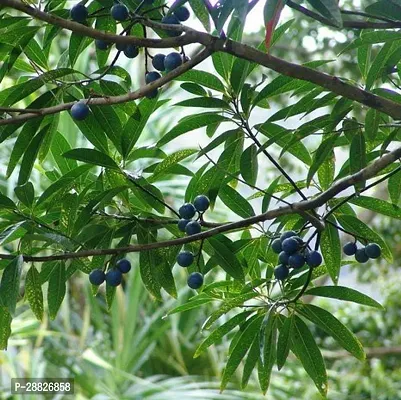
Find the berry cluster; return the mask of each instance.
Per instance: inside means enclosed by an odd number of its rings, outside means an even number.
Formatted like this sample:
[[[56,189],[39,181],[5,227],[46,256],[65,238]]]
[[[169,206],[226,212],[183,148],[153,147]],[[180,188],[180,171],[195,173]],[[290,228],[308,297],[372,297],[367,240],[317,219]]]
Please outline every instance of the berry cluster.
[[[189,59],[185,56],[177,52],[172,52],[166,55],[160,53],[152,57],[147,53],[144,56],[152,58],[152,64],[156,71],[146,72],[145,79],[147,85],[161,78],[160,72],[169,72],[177,68]],[[172,14],[166,15],[162,18],[161,22],[165,24],[175,25],[179,25],[182,21],[186,21],[191,16],[189,11],[186,7],[182,6],[175,9]],[[134,17],[125,5],[117,2],[110,8],[110,14],[113,19],[118,22],[122,22]],[[71,20],[84,24],[89,16],[88,10],[83,4],[79,3],[71,8],[70,12]],[[78,102],[71,109],[71,113],[74,119],[79,120],[83,120],[89,115],[90,109],[86,103]],[[119,52],[123,52],[128,59],[133,59],[139,55],[139,48],[132,44],[126,44],[116,43],[116,48]],[[98,50],[105,51],[113,44],[97,38],[95,45]],[[159,89],[155,89],[146,96],[150,99],[157,97]],[[182,32],[166,31],[167,35],[172,36],[179,36]],[[144,4],[148,5],[152,4],[155,0],[144,0]]]
[[[322,263],[322,255],[317,251],[309,250],[307,244],[293,231],[286,231],[281,234],[280,238],[273,240],[271,246],[273,251],[278,254],[279,264],[274,271],[274,275],[277,280],[284,280],[289,276],[290,268],[298,269],[303,267],[306,264],[313,269]]]
[[[358,249],[356,242],[347,242],[343,247],[343,252],[348,256],[355,256],[355,260],[360,263],[366,263],[370,259],[378,259],[381,255],[381,248],[378,244],[374,243],[370,243],[363,247]]]
[[[178,222],[178,227],[180,231],[184,232],[188,235],[193,235],[201,232],[201,227],[200,223],[196,220],[192,220],[197,211],[201,215],[209,208],[210,202],[208,198],[204,195],[200,195],[195,198],[193,203],[186,203],[179,208],[179,214],[181,218]]]
[[[210,202],[208,198],[204,195],[200,195],[195,198],[193,203],[186,203],[180,207],[179,212],[181,218],[178,222],[178,227],[180,231],[184,232],[188,235],[193,235],[201,232],[201,224],[196,220],[192,220],[192,219],[198,211],[199,217],[209,208]],[[178,255],[176,260],[178,265],[182,267],[188,267],[194,263],[195,255],[189,251],[181,251]],[[193,272],[188,278],[187,282],[189,287],[193,289],[199,289],[203,284],[203,275],[198,272]]]
[[[115,287],[120,285],[122,281],[122,273],[128,273],[131,269],[131,264],[129,260],[125,259],[121,259],[116,263],[115,267],[111,269],[106,273],[101,269],[96,269],[92,271],[89,275],[89,280],[91,284],[97,286],[101,285],[105,280],[108,285]]]

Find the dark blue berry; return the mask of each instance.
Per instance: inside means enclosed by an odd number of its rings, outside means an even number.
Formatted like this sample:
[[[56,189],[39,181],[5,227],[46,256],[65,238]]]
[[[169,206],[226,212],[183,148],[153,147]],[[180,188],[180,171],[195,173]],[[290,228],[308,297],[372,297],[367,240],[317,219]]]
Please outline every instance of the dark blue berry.
[[[197,234],[201,232],[201,225],[196,221],[192,221],[188,223],[185,228],[185,233],[186,231],[187,235],[192,235]]]
[[[188,20],[190,16],[190,12],[189,11],[186,7],[182,6],[174,10],[174,14],[180,21],[184,21]]]
[[[74,104],[71,108],[71,114],[73,118],[80,121],[85,119],[89,114],[90,110],[87,104],[83,101],[79,101]]]
[[[280,237],[281,242],[282,242],[286,239],[297,235],[296,232],[292,231],[286,231],[282,233]]]
[[[116,263],[116,267],[123,273],[128,273],[131,269],[131,264],[129,260],[125,259],[121,259]]]
[[[308,266],[312,268],[317,267],[323,262],[321,254],[317,251],[310,251],[306,256],[306,262]]]
[[[111,269],[106,273],[106,277],[105,277],[107,285],[115,287],[121,284],[122,280],[122,274],[120,270],[118,269]]]
[[[196,210],[193,204],[189,203],[186,203],[180,207],[178,211],[181,218],[186,219],[190,219],[195,216]]]
[[[88,16],[88,11],[84,4],[77,4],[71,8],[70,13],[71,18],[73,21],[82,23],[86,21],[86,19]]]
[[[170,53],[165,57],[164,64],[166,71],[171,71],[178,67],[182,64],[182,55],[177,52],[174,52]]]
[[[281,252],[280,253],[278,258],[280,263],[281,264],[288,265],[289,261],[289,254],[283,251]]]
[[[178,222],[178,227],[180,231],[185,232],[185,229],[186,225],[192,220],[186,219],[180,219]]]
[[[278,254],[282,252],[282,247],[280,239],[276,239],[272,241],[271,247],[274,253]]]
[[[355,254],[355,260],[360,263],[365,263],[369,260],[369,256],[366,254],[365,249],[365,248],[357,249],[357,250]]]
[[[138,57],[139,52],[138,48],[134,45],[130,44],[125,48],[124,53],[124,55],[128,58],[134,59],[137,55]]]
[[[152,60],[152,64],[155,69],[159,71],[165,71],[164,62],[166,56],[163,54],[159,53],[154,56]]]
[[[206,211],[209,207],[210,206],[210,202],[208,197],[204,195],[200,195],[196,197],[193,202],[194,206],[198,212],[202,212]]]
[[[126,6],[122,4],[115,4],[111,9],[111,17],[117,21],[124,21],[128,18],[129,14],[129,12]]]
[[[198,289],[203,285],[204,279],[202,274],[198,272],[193,272],[195,273],[190,274],[187,281],[188,286],[193,289]]]
[[[293,237],[289,237],[282,242],[282,250],[291,255],[292,254],[296,252],[299,248],[299,242],[295,239]]]
[[[116,49],[119,51],[125,51],[125,50],[127,46],[127,44],[117,43],[116,44]]]
[[[381,248],[378,244],[374,243],[369,243],[365,248],[365,252],[368,257],[372,259],[376,259],[380,257],[381,253]]]
[[[179,253],[176,260],[177,260],[178,265],[179,265],[182,267],[188,267],[193,263],[194,259],[194,255],[192,252],[186,251],[184,251]]]
[[[91,271],[89,275],[89,280],[92,285],[100,286],[105,280],[105,274],[103,270],[99,269],[94,269],[96,270]]]
[[[283,265],[278,265],[274,270],[274,275],[277,280],[283,280],[287,278],[289,274],[289,270],[287,266]]]
[[[105,41],[98,39],[96,39],[95,42],[96,47],[100,50],[106,50],[108,49],[109,43],[108,43]]]
[[[302,254],[298,253],[295,253],[289,257],[288,264],[290,267],[295,268],[300,268],[304,266],[305,264],[305,258]]]
[[[161,77],[160,73],[155,71],[150,71],[152,72],[147,73],[145,77],[145,81],[147,85],[148,84],[151,83],[155,81]]]
[[[164,24],[175,25],[179,25],[180,23],[180,22],[176,16],[172,14],[173,15],[169,15],[162,18],[161,22]],[[169,31],[171,30],[165,32],[169,36],[180,36],[181,34],[181,32]]]
[[[155,89],[153,90],[146,95],[147,98],[150,99],[156,98],[158,96],[159,90],[157,89]]]
[[[343,252],[348,256],[356,255],[355,254],[357,250],[357,247],[355,243],[353,242],[347,242],[343,247]]]

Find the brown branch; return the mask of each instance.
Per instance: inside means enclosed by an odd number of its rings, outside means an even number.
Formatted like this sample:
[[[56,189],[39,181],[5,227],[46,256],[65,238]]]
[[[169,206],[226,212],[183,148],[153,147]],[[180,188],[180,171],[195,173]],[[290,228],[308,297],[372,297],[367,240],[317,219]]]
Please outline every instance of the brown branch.
[[[393,355],[397,355],[401,354],[401,346],[394,346],[390,347],[383,347],[369,348],[365,348],[366,358],[376,358],[388,356]],[[324,351],[323,354],[325,358],[336,359],[351,357],[352,355],[346,351]]]
[[[112,249],[95,249],[49,256],[23,256],[25,262],[37,262],[72,259],[76,258],[103,255],[117,255],[123,253],[137,252],[174,246],[182,245],[211,237],[221,233],[233,231],[247,227],[257,223],[273,219],[279,216],[298,213],[312,210],[325,204],[336,195],[359,182],[369,179],[401,157],[401,146],[383,156],[362,170],[352,175],[346,177],[336,183],[330,188],[312,199],[295,203],[289,206],[283,206],[273,210],[238,221],[225,224],[200,233],[195,235],[174,239],[146,244],[132,245],[124,247]],[[0,254],[0,259],[13,259],[16,255],[6,254]]]
[[[154,39],[142,38],[131,36],[121,36],[117,34],[107,33],[97,30],[91,28],[79,23],[61,18],[49,13],[44,12],[25,4],[19,0],[1,0],[0,3],[3,6],[7,6],[16,9],[37,19],[63,28],[93,39],[98,39],[114,43],[129,44],[133,44],[140,47],[167,48],[172,48],[197,42],[206,45],[210,44],[213,37],[205,33],[195,31],[183,25],[172,25],[159,23],[155,26],[162,29],[181,32],[183,31],[184,35],[162,39]]]
[[[395,119],[401,119],[401,106],[394,102],[352,85],[351,85],[336,77],[301,65],[291,63],[268,54],[263,53],[249,46],[228,39],[225,44],[221,47],[221,41],[216,41],[217,50],[225,52],[246,60],[257,63],[275,71],[283,75],[313,83],[332,92],[349,99],[353,100],[384,113]]]
[[[231,54],[237,57],[260,64],[281,74],[298,79],[311,82],[334,93],[382,112],[396,119],[401,119],[401,105],[382,97],[378,96],[347,83],[334,76],[323,73],[304,66],[294,64],[261,52],[251,47],[235,41],[217,38],[206,33],[196,31],[188,27],[181,26],[177,29],[186,31],[184,35],[176,38],[160,39],[146,39],[129,36],[122,36],[98,31],[80,24],[45,13],[28,6],[17,0],[1,0],[2,4],[12,7],[38,19],[90,37],[118,43],[130,43],[146,47],[170,47],[192,43],[204,44],[210,52],[219,51]],[[135,92],[120,96],[92,99],[92,104],[100,105],[124,103],[141,97],[186,71],[186,66],[193,67],[196,63],[192,64],[193,59],[157,81]],[[0,121],[0,125],[18,123],[42,114],[34,114],[29,113]],[[43,115],[56,113],[70,108],[72,103],[44,109]],[[167,29],[175,29],[170,25],[164,25],[145,19],[141,22],[149,26]]]
[[[170,72],[159,79],[142,87],[136,91],[122,95],[87,99],[87,103],[90,105],[109,105],[123,103],[143,97],[177,77],[205,60],[212,52],[212,48],[206,48],[190,60],[184,63],[179,67]],[[41,116],[53,114],[70,109],[76,102],[71,102],[69,103],[63,103],[50,107],[41,109],[40,113],[29,113],[23,114],[10,118],[0,120],[0,125],[16,124]]]

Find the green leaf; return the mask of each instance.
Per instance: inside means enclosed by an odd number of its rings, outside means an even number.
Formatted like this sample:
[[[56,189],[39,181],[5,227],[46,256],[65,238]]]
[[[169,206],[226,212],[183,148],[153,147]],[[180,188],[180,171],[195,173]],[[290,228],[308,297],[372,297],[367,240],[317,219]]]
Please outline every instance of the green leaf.
[[[66,279],[65,266],[64,262],[58,261],[54,266],[50,275],[49,280],[47,298],[48,303],[49,315],[52,320],[54,320],[61,305],[65,295],[66,291]]]
[[[289,353],[291,342],[291,338],[293,334],[294,324],[294,316],[293,314],[287,318],[282,315],[280,317],[285,319],[284,323],[280,329],[277,345],[277,364],[278,370],[281,370],[285,363],[287,359]]]
[[[25,295],[31,308],[37,319],[41,321],[43,317],[43,310],[44,312],[43,303],[43,295],[41,285],[39,273],[33,264],[27,274],[25,282]]]
[[[14,191],[17,197],[25,206],[30,207],[32,206],[34,199],[34,188],[32,183],[28,181],[25,185],[16,187]]]
[[[323,286],[312,288],[306,291],[305,294],[313,296],[325,297],[330,298],[357,303],[360,304],[376,308],[383,310],[384,308],[380,303],[368,296],[354,289],[346,287],[340,286]]]
[[[232,211],[243,218],[247,218],[256,215],[252,207],[248,201],[238,192],[234,189],[228,185],[224,185],[226,186],[221,187],[219,191],[219,196],[223,203]]]
[[[318,177],[320,185],[323,190],[327,190],[331,185],[334,179],[335,167],[335,156],[333,151],[327,155],[327,157],[324,161],[320,166],[318,170]]]
[[[258,172],[258,159],[257,161],[258,150],[255,144],[252,144],[242,153],[240,161],[240,168],[241,174],[244,180],[251,185],[255,185],[257,180]]]
[[[328,19],[332,22],[335,27],[342,28],[342,18],[338,2],[337,0],[307,0],[309,4],[317,10],[320,14]]]
[[[305,370],[314,382],[318,390],[323,396],[327,396],[328,384],[328,379],[325,364],[321,353],[312,334],[305,323],[298,316],[294,316],[294,321],[293,334],[291,337],[291,349],[296,356],[301,362]]]
[[[339,137],[337,134],[333,134],[328,139],[324,139],[317,149],[314,154],[313,161],[309,169],[307,177],[307,185],[309,186],[311,182],[313,177],[320,167],[326,160],[333,151],[335,144]]]
[[[174,104],[174,106],[190,107],[209,108],[219,108],[227,110],[231,109],[230,105],[225,101],[218,98],[208,97],[198,97],[196,98],[195,98],[184,100],[178,103]]]
[[[275,362],[276,362],[277,350],[276,348],[277,344],[277,317],[273,312],[271,318],[268,318],[268,324],[264,328],[264,333],[261,329],[260,333],[263,335],[264,341],[260,348],[261,356],[259,359],[258,366],[258,378],[261,389],[263,394],[265,395],[268,389],[270,382],[272,370]]]
[[[16,204],[9,198],[6,196],[0,193],[0,207],[3,208],[11,210],[16,210],[17,208]]]
[[[342,347],[359,360],[364,360],[366,356],[362,345],[353,333],[344,325],[331,313],[321,308],[311,304],[306,304],[296,308],[298,313],[299,313],[319,327],[334,338],[338,343]]]
[[[246,311],[236,315],[223,324],[219,327],[212,331],[210,335],[200,343],[195,352],[193,357],[196,358],[204,351],[209,347],[214,344],[226,335],[233,329],[237,326],[245,322],[245,321],[251,313],[250,311]]]
[[[167,313],[167,315],[171,315],[177,313],[183,312],[197,308],[201,307],[203,305],[211,302],[216,300],[216,299],[210,296],[203,293],[199,294],[201,295],[197,295],[192,298],[187,302],[171,310]]]
[[[0,350],[6,350],[7,348],[8,340],[11,334],[11,325],[12,319],[11,315],[6,308],[0,305]]]
[[[350,146],[349,157],[350,174],[352,175],[358,172],[362,169],[367,166],[366,155],[366,147],[365,138],[362,132],[359,129],[358,132],[354,135]],[[365,188],[365,182],[363,181],[355,184],[356,190]]]
[[[388,216],[395,219],[401,219],[401,208],[393,204],[383,200],[376,198],[364,196],[360,195],[349,200],[349,202],[360,207]]]
[[[203,127],[219,122],[228,121],[228,118],[218,114],[214,113],[203,113],[189,116],[182,119],[178,122],[179,123],[158,141],[157,146],[160,147],[168,143],[179,136],[183,134],[194,130]]]
[[[383,256],[389,263],[393,263],[393,257],[390,249],[382,237],[375,232],[364,223],[357,218],[351,215],[342,214],[337,216],[337,218],[342,227],[348,231],[353,233],[357,236],[365,239],[371,242],[375,242],[381,246]]]
[[[176,78],[175,79],[179,81],[186,81],[196,83],[203,87],[206,87],[210,89],[225,93],[225,89],[223,83],[216,76],[211,73],[204,71],[192,69],[183,74]]]
[[[365,134],[368,141],[373,141],[376,137],[378,131],[381,115],[379,111],[373,109],[369,109],[366,114],[365,123]]]
[[[389,178],[387,186],[390,197],[393,204],[398,205],[401,194],[401,170],[393,175]]]
[[[224,301],[219,308],[210,315],[203,325],[202,329],[209,329],[216,320],[234,308],[241,307],[245,302],[258,296],[259,294],[253,291],[246,293],[237,295],[235,298],[229,299]]]
[[[229,357],[226,365],[224,370],[221,382],[220,389],[222,391],[226,388],[227,384],[242,360],[248,351],[254,339],[258,335],[263,316],[256,316],[252,318],[252,321],[246,326],[238,341],[232,351]]]
[[[387,61],[390,56],[392,51],[400,46],[400,41],[395,41],[393,42],[385,43],[378,53],[373,61],[370,66],[366,80],[366,90],[370,90],[374,83],[381,75],[383,70],[386,66]]]
[[[94,149],[78,148],[79,149],[74,149],[67,152],[63,154],[64,157],[100,166],[115,170],[119,170],[118,166],[112,158],[106,154]]]
[[[325,263],[326,267],[333,282],[337,284],[339,277],[339,273],[341,265],[341,246],[338,229],[330,224],[327,224],[321,235],[321,240],[320,244],[322,253]],[[335,220],[331,218],[331,222],[335,222]]]
[[[37,156],[41,145],[44,139],[49,127],[49,125],[44,128],[34,137],[25,150],[21,163],[18,179],[18,185],[22,185],[26,183],[29,179]]]
[[[198,152],[196,149],[183,149],[185,150],[180,150],[168,156],[161,162],[157,165],[153,172],[153,175],[147,180],[150,182],[155,182],[156,178],[169,172],[173,166],[177,165],[181,161]]]
[[[244,281],[244,272],[242,267],[240,263],[235,255],[231,249],[226,246],[223,241],[219,240],[219,238],[215,236],[207,239],[207,243],[209,243],[214,250],[214,256],[221,267],[231,276],[235,279],[242,281]]]
[[[3,273],[0,286],[0,305],[4,306],[8,310],[11,315],[15,314],[16,305],[19,295],[20,280],[23,263],[23,256],[18,256],[11,261],[4,270]]]
[[[252,344],[250,349],[246,360],[244,365],[242,378],[241,383],[241,389],[245,389],[246,385],[247,386],[253,370],[260,357],[259,339],[257,335]]]

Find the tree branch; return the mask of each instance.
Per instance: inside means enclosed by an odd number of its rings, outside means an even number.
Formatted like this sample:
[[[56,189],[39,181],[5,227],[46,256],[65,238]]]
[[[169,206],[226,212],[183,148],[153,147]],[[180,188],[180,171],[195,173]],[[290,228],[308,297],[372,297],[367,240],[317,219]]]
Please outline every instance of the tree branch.
[[[18,0],[1,0],[2,4],[21,11],[38,19],[93,38],[118,43],[133,44],[144,47],[164,48],[178,46],[193,43],[198,43],[206,46],[207,55],[196,63],[192,63],[195,58],[158,80],[135,92],[120,96],[93,99],[90,103],[98,105],[105,105],[122,103],[142,97],[151,91],[161,86],[187,70],[184,66],[191,68],[215,51],[221,51],[249,61],[258,63],[283,75],[313,83],[334,93],[382,112],[396,119],[401,119],[401,105],[349,84],[334,76],[303,66],[291,63],[262,52],[241,43],[225,39],[220,39],[206,33],[196,31],[188,27],[162,24],[145,19],[140,21],[147,26],[171,30],[183,30],[185,34],[176,38],[158,39],[146,39],[129,36],[123,36],[102,32],[72,21],[66,20],[38,10],[24,4]],[[33,114],[18,115],[17,117],[0,120],[0,125],[18,123],[38,116],[56,113],[71,108],[71,103],[44,109],[43,114]]]
[[[346,177],[336,183],[329,189],[312,199],[295,203],[289,206],[282,206],[264,213],[238,221],[225,224],[200,233],[195,235],[174,239],[146,244],[132,245],[124,247],[111,249],[95,249],[49,256],[23,256],[25,262],[39,262],[70,259],[93,256],[106,255],[117,255],[123,253],[146,251],[161,248],[182,245],[211,237],[221,233],[233,231],[247,227],[257,223],[273,219],[279,216],[298,213],[312,210],[325,204],[336,195],[356,183],[369,179],[401,157],[401,146],[383,156],[362,170],[352,175]],[[8,254],[0,254],[0,259],[13,259],[16,255]]]
[[[184,63],[179,67],[170,72],[159,79],[142,87],[136,91],[122,95],[87,99],[88,105],[109,105],[123,103],[143,97],[160,87],[197,65],[209,57],[212,52],[212,48],[205,48],[190,60]],[[0,120],[0,125],[16,124],[41,116],[53,114],[70,109],[76,102],[71,102],[69,103],[63,103],[50,107],[41,109],[39,113],[26,113],[10,118]]]

